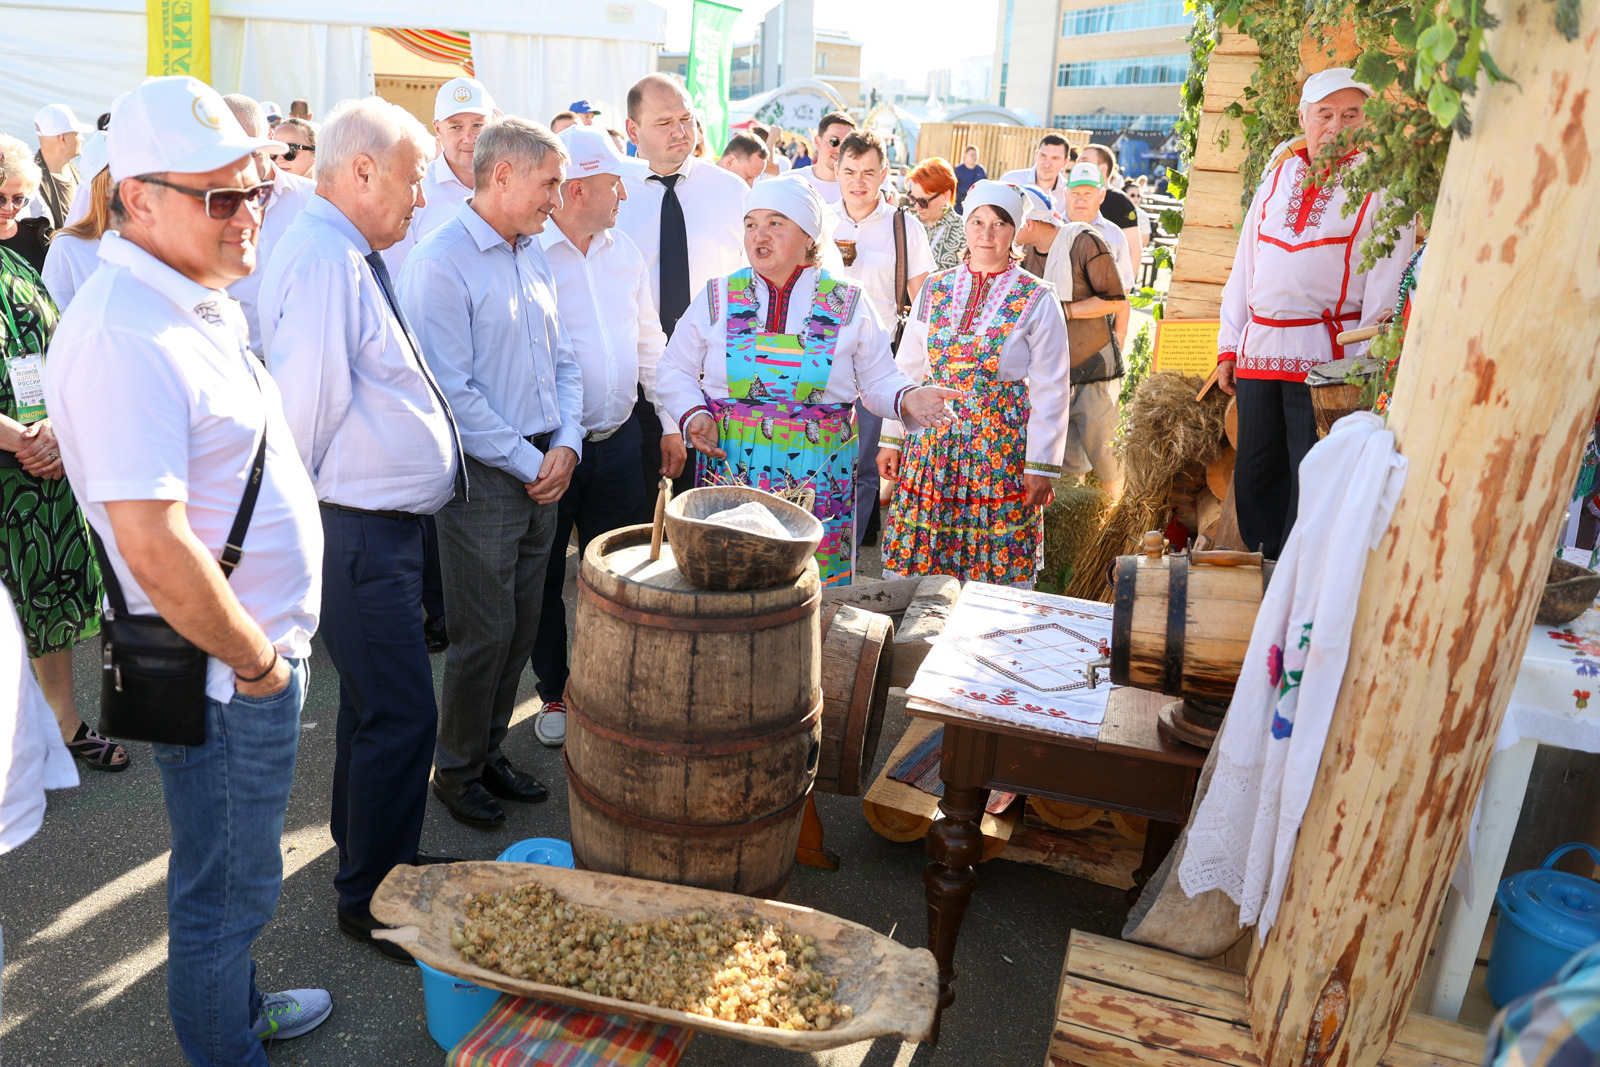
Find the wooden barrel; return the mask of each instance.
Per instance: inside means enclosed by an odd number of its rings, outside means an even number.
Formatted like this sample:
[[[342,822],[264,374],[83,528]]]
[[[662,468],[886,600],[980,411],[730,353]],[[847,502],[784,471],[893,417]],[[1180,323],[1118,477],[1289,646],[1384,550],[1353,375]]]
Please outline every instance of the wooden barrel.
[[[1110,674],[1114,684],[1135,686],[1177,696],[1224,702],[1230,699],[1241,668],[1272,563],[1256,553],[1204,552],[1163,555],[1160,533],[1147,534],[1144,553],[1119,557],[1113,567],[1114,599]]]
[[[676,571],[669,544],[655,563],[648,561],[650,527],[615,530],[592,541],[582,559],[568,703],[566,752],[573,854],[583,868],[756,896],[776,896],[792,873],[806,798],[810,795],[819,755],[822,712],[818,610],[821,588],[814,561],[791,583],[763,590],[715,592],[696,590]]]
[[[1306,378],[1319,438],[1327,436],[1335,422],[1352,412],[1368,409],[1361,401],[1368,382],[1381,372],[1381,367],[1376,361],[1362,357],[1352,357],[1319,365]]]
[[[827,604],[822,610],[821,677],[823,704],[821,743],[815,786],[818,791],[849,796],[861,795],[876,753],[888,693],[894,628],[888,616],[842,603]]]

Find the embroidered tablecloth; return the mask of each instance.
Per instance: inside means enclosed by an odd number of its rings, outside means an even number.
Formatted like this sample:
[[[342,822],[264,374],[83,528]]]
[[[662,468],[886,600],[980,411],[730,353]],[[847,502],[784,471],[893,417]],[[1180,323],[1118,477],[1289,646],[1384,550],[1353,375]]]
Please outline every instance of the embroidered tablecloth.
[[[1592,606],[1583,616],[1561,627],[1534,624],[1496,744],[1497,750],[1507,748],[1526,738],[1576,751],[1600,752],[1600,608]]]
[[[1101,670],[1097,687],[1089,687],[1084,667],[1109,653],[1112,609],[1108,604],[968,581],[954,605],[942,634],[931,642],[931,647],[907,694],[971,715],[977,720],[1014,724],[1069,736],[1094,737],[1099,734],[1111,688],[1108,671]]]

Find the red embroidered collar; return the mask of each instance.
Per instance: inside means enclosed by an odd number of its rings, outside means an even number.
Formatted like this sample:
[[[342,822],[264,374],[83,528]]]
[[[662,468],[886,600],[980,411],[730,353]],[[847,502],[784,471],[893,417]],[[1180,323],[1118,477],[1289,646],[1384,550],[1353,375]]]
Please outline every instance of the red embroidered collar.
[[[784,333],[787,322],[788,312],[793,292],[805,268],[801,266],[794,269],[788,279],[781,285],[776,284],[764,275],[759,275],[767,285],[769,293],[766,333]]]
[[[975,318],[995,281],[1010,272],[1011,266],[1000,272],[988,273],[974,270],[969,262],[965,267],[971,279],[971,286],[968,301],[962,317],[959,329],[962,333],[970,332]]]
[[[1361,149],[1353,149],[1334,161],[1320,173],[1313,172],[1311,158],[1306,148],[1299,148],[1294,153],[1315,178],[1310,186],[1302,186],[1294,190],[1290,200],[1287,221],[1290,228],[1296,235],[1303,234],[1307,227],[1319,222],[1324,208],[1330,199],[1332,190],[1337,183],[1337,174]]]

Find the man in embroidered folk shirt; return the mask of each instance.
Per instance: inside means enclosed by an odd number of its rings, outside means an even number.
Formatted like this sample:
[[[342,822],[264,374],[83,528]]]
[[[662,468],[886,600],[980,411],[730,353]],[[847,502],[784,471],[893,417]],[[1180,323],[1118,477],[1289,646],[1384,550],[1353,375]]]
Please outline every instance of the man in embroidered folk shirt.
[[[834,236],[844,260],[843,275],[861,285],[883,323],[897,342],[902,318],[901,305],[908,309],[934,265],[924,226],[885,202],[880,193],[889,172],[883,140],[871,130],[852,132],[840,145],[837,166],[842,199],[831,207],[837,219]],[[882,420],[858,400],[856,407],[858,462],[856,479],[855,536],[857,547],[863,543],[878,500],[880,482],[876,462]],[[905,294],[895,292],[898,260],[896,230],[903,234]]]
[[[636,475],[641,463],[641,431],[635,405],[641,389],[648,403],[656,404],[656,370],[666,341],[653,300],[644,259],[629,237],[615,229],[618,210],[627,197],[622,176],[648,173],[648,164],[622,156],[603,129],[579,125],[564,131],[560,138],[572,158],[560,205],[539,238],[555,280],[558,311],[582,374],[583,456],[558,506],[553,551],[545,575],[543,602],[531,660],[544,704],[534,724],[535,737],[550,748],[563,744],[565,733],[564,689],[568,676],[566,612],[562,600],[566,574],[565,549],[575,527],[580,560],[590,540],[604,532],[636,522],[653,501]],[[682,454],[681,438],[667,445],[668,452]],[[656,412],[667,428],[675,428],[659,405]]]
[[[1298,468],[1317,436],[1305,374],[1317,364],[1364,354],[1367,344],[1339,346],[1338,333],[1373,324],[1395,303],[1403,270],[1415,246],[1415,228],[1407,226],[1398,233],[1393,250],[1361,272],[1362,242],[1371,232],[1380,194],[1367,194],[1347,217],[1344,208],[1350,197],[1339,180],[1358,158],[1358,151],[1335,155],[1340,132],[1364,124],[1363,106],[1373,89],[1355,80],[1351,69],[1335,68],[1310,76],[1302,92],[1299,115],[1307,142],[1264,176],[1248,211],[1222,299],[1218,375],[1219,388],[1237,395],[1239,423],[1234,489],[1240,529],[1246,547],[1276,558],[1293,526],[1298,504]]]

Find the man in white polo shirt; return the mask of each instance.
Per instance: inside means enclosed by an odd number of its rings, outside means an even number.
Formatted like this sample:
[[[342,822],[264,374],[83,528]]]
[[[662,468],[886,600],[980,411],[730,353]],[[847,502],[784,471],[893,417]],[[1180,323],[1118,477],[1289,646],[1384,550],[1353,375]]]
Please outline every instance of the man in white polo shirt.
[[[832,208],[838,220],[834,237],[845,262],[843,274],[861,285],[897,344],[903,318],[935,264],[924,227],[884,201],[881,190],[889,172],[883,140],[872,130],[851,131],[838,148],[837,170],[842,197]],[[858,458],[855,515],[857,548],[864,542],[878,501],[880,478],[875,465],[882,419],[857,402]],[[905,291],[897,294],[895,283],[901,263],[899,248],[904,247]]]
[[[267,1067],[261,1039],[297,1036],[328,1018],[332,1001],[324,990],[262,995],[256,987],[249,948],[276,908],[282,877],[280,842],[294,772],[311,637],[318,624],[322,539],[314,493],[284,417],[277,385],[249,353],[244,315],[223,288],[253,269],[262,185],[252,155],[273,143],[246,135],[215,91],[191,77],[150,78],[114,106],[109,146],[114,226],[99,244],[103,266],[82,286],[55,333],[46,370],[46,396],[68,476],[111,563],[106,585],[119,587],[131,616],[156,616],[208,654],[203,745],[154,745],[173,836],[168,871],[168,1000],[179,1043],[193,1065]],[[237,568],[228,576],[219,565],[258,457],[265,457]]]
[[[630,89],[627,99],[627,132],[650,173],[623,178],[627,197],[618,212],[617,230],[631,238],[643,256],[663,331],[669,339],[680,317],[711,278],[725,276],[744,265],[744,198],[750,190],[741,179],[710,161],[692,157],[696,136],[695,119],[681,82],[663,73],[646,75]],[[643,436],[641,469],[646,495],[653,502],[661,474],[673,476],[684,489],[692,484],[693,462],[680,467],[658,447],[664,432],[653,404],[640,394],[636,406]]]
[[[572,158],[560,205],[539,238],[556,281],[560,320],[570,335],[583,380],[583,422],[586,434],[582,459],[559,505],[554,550],[546,571],[543,606],[532,661],[544,705],[534,726],[539,741],[554,748],[564,742],[566,709],[562,698],[568,675],[566,615],[562,599],[565,580],[565,549],[575,527],[580,558],[593,537],[636,521],[653,501],[633,473],[640,468],[642,433],[634,406],[641,389],[647,403],[656,404],[655,373],[666,339],[651,295],[649,275],[642,255],[628,236],[614,228],[619,209],[627,197],[623,176],[638,178],[649,172],[648,164],[622,156],[608,135],[596,127],[573,126],[559,135]],[[663,431],[658,444],[670,467],[683,463],[684,447],[680,434]],[[657,413],[665,427],[674,426],[657,404]]]
[[[453,217],[460,205],[471,197],[473,189],[473,154],[479,134],[496,111],[494,101],[482,84],[474,78],[458,77],[445,82],[436,93],[433,128],[440,150],[429,164],[422,185],[423,203],[417,208],[406,236],[383,253],[392,278],[399,279],[406,256],[419,240]]]
[[[814,188],[826,203],[835,204],[841,199],[842,193],[837,169],[841,148],[846,138],[857,129],[855,120],[845,111],[827,113],[819,122],[817,133],[813,142],[813,163],[807,166],[793,169],[790,175],[803,178]]]

